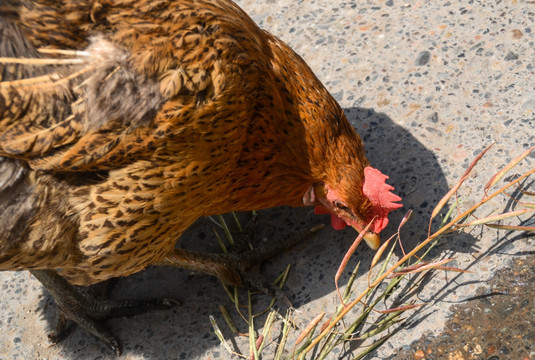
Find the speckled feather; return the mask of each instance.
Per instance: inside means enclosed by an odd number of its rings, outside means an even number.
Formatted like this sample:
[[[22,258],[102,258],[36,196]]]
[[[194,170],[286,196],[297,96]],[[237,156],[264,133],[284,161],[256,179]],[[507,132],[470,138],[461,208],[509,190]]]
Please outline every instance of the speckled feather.
[[[360,139],[343,114],[342,110],[300,57],[281,41],[260,29],[238,6],[228,0],[134,1],[41,1],[9,1],[0,6],[0,57],[55,60],[72,59],[68,64],[29,65],[0,62],[0,168],[10,169],[0,175],[0,205],[12,210],[0,216],[0,223],[10,220],[10,225],[0,226],[0,270],[55,268],[72,283],[86,285],[114,277],[132,274],[161,259],[172,250],[181,234],[200,216],[284,205],[301,206],[306,189],[319,180],[331,185],[345,184],[339,191],[352,199],[351,207],[365,219],[371,203],[362,194],[363,168],[368,165]],[[81,50],[68,56],[52,50]],[[19,198],[2,196],[17,190]],[[15,212],[17,202],[25,205]]]

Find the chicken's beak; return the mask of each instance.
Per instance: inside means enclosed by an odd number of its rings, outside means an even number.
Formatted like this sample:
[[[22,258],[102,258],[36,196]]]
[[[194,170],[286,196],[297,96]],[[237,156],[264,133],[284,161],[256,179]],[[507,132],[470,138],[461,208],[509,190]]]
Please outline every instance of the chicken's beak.
[[[379,234],[376,233],[371,231],[367,231],[365,235],[363,237],[369,247],[373,250],[375,250],[379,248],[381,242]],[[359,229],[355,226],[352,226],[356,231],[360,233],[363,229]]]
[[[379,234],[372,232],[368,232],[364,235],[364,239],[369,247],[373,250],[377,250],[379,247],[381,242]]]

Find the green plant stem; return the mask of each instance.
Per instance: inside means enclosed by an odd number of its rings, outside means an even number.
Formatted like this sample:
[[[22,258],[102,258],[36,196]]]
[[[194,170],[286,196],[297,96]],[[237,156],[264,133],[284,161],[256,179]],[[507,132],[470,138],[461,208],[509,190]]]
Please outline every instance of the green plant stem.
[[[478,208],[507,189],[535,172],[535,168],[534,168],[495,192],[456,217],[443,227],[430,236],[403,257],[393,266],[387,270],[384,274],[379,277],[361,293],[358,297],[345,307],[335,320],[330,323],[309,345],[299,357],[302,360],[306,354],[315,346],[318,344],[321,339],[327,335],[336,324],[376,286],[392,273],[395,269],[407,261],[411,257],[428,244],[429,242],[448,231],[450,228],[473,212]]]

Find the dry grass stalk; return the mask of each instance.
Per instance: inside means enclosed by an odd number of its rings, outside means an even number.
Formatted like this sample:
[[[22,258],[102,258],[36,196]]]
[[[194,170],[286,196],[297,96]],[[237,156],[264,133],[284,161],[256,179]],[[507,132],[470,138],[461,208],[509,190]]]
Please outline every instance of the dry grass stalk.
[[[289,335],[293,328],[291,318],[294,314],[289,310],[284,318],[273,309],[273,301],[265,311],[270,311],[262,333],[256,341],[256,332],[253,324],[256,316],[252,314],[251,296],[249,292],[247,321],[249,329],[251,359],[258,359],[275,324],[278,316],[282,321],[281,337],[274,356],[275,360],[296,358],[302,360],[314,349],[317,349],[315,359],[325,359],[334,348],[350,341],[372,339],[377,339],[353,359],[361,359],[380,346],[393,334],[387,331],[402,321],[401,315],[405,312],[420,307],[425,304],[406,304],[392,308],[376,309],[379,303],[383,303],[406,275],[419,274],[433,270],[464,272],[466,270],[444,265],[453,259],[445,259],[437,261],[423,261],[432,246],[444,235],[453,233],[462,229],[481,225],[506,230],[535,232],[535,226],[504,224],[498,222],[532,214],[535,210],[535,204],[531,202],[522,202],[505,192],[514,186],[518,187],[518,192],[524,196],[535,196],[535,192],[531,192],[521,188],[520,184],[535,173],[535,168],[527,171],[491,193],[490,192],[503,178],[533,151],[535,147],[530,148],[507,164],[488,181],[484,188],[484,195],[480,201],[466,210],[461,210],[460,200],[457,194],[463,183],[471,174],[491,145],[476,157],[458,181],[438,203],[431,215],[427,238],[407,253],[401,243],[400,230],[410,217],[410,210],[403,218],[396,233],[381,246],[373,258],[368,274],[368,283],[366,288],[357,296],[352,299],[352,290],[359,268],[359,263],[354,269],[342,295],[338,286],[339,279],[362,237],[358,237],[348,251],[341,263],[334,279],[340,303],[326,322],[320,327],[318,336],[313,334],[326,313],[320,312],[302,331],[293,345],[288,344]],[[516,205],[523,208],[498,214],[476,217],[475,212],[500,194],[512,198]],[[454,199],[437,230],[431,234],[432,222],[452,200]],[[393,251],[398,243],[402,250],[403,257],[390,266]],[[363,305],[361,313],[356,319],[350,320],[347,314],[359,304]],[[359,332],[363,325],[370,322],[369,317],[372,313],[381,314],[379,320],[370,324],[365,332]],[[372,280],[372,272],[385,253],[383,264]],[[285,357],[284,353],[290,345],[295,349]],[[238,298],[235,291],[233,299],[239,312]],[[386,287],[379,293],[379,286],[386,282]],[[228,236],[226,224],[220,226]],[[394,237],[398,240],[390,246],[390,242]],[[340,325],[347,322],[344,329],[340,330]],[[287,276],[288,267],[281,277]],[[416,256],[423,249],[425,254]],[[365,303],[373,298],[370,304]],[[468,221],[471,217],[475,219]]]

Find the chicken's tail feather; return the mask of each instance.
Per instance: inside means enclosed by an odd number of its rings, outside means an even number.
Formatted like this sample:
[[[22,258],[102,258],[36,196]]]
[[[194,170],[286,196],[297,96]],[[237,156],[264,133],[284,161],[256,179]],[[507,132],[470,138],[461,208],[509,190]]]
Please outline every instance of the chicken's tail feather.
[[[70,145],[75,144],[86,135],[91,139],[97,135],[106,143],[108,137],[112,145],[118,140],[118,136],[106,136],[107,133],[128,133],[140,126],[147,125],[166,100],[161,93],[158,81],[142,75],[133,70],[128,53],[102,36],[96,36],[90,39],[90,44],[85,50],[59,49],[51,47],[36,49],[26,37],[15,21],[0,15],[0,156],[24,159],[30,163],[33,168],[54,169],[64,168],[65,161],[64,156]],[[89,167],[88,163],[102,156],[92,144],[79,145],[81,157],[71,167],[80,169]],[[107,150],[114,146],[101,146]]]

